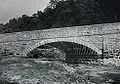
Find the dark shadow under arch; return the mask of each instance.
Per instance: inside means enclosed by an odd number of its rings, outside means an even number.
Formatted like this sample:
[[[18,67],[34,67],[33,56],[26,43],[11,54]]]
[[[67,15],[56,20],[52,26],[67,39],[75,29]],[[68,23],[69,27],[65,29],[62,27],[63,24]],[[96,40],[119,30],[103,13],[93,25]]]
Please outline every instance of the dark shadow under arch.
[[[44,45],[39,46],[38,48],[44,49],[47,47],[45,46],[50,46],[60,50],[64,52],[65,52],[65,62],[70,63],[79,63],[80,61],[84,61],[95,60],[99,58],[99,56],[97,52],[90,48],[84,45],[72,42],[62,41],[57,41],[59,42],[54,42],[48,43]]]
[[[32,51],[38,47],[43,45],[55,42],[71,42],[83,45],[87,47],[92,49],[93,51],[97,52],[98,55],[101,55],[102,53],[102,51],[97,47],[95,47],[97,46],[91,43],[91,42],[84,38],[83,40],[83,38],[75,37],[70,37],[68,38],[60,38],[48,39],[42,40],[36,43],[25,48],[26,49],[22,52],[22,56],[25,57],[26,57],[28,53]],[[88,41],[85,41],[86,40]]]

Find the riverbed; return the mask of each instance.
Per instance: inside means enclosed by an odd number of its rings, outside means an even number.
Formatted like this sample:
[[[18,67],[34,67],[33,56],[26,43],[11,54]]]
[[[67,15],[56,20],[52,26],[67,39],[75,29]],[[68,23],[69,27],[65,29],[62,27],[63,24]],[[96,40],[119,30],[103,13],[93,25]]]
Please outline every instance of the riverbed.
[[[0,84],[120,84],[120,69],[117,67],[113,66],[109,66],[98,64],[68,64],[61,61],[51,61],[43,60],[39,58],[35,59],[36,58],[20,58],[4,56],[0,58]]]

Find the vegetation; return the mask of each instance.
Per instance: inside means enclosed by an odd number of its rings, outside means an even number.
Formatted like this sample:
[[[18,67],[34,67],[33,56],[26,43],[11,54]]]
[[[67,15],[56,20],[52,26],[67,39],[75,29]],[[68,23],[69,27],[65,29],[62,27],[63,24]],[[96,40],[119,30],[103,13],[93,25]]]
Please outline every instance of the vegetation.
[[[3,57],[0,62],[0,84],[120,84],[120,74],[119,72],[120,70],[112,67],[107,66],[95,65],[76,64],[71,64],[63,63],[59,61],[44,61],[40,59],[31,59],[18,58],[12,57],[6,58],[8,57]]]
[[[55,27],[59,27],[74,26],[78,26],[88,24],[94,24],[98,23],[113,22],[120,21],[120,5],[119,7],[120,0],[52,0],[48,3],[50,4],[45,8],[43,12],[41,11],[36,11],[38,12],[32,15],[33,16],[21,15],[23,16],[18,18],[14,18],[10,20],[9,21],[9,22],[4,25],[2,24],[0,24],[0,33],[7,33],[12,32],[25,31],[36,30],[47,29]]]

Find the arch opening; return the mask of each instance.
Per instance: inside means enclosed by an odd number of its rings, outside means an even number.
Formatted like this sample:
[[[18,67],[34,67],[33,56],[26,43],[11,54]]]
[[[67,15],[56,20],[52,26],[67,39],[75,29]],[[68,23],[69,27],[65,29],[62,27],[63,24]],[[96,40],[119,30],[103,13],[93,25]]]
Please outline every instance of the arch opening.
[[[45,45],[43,45],[38,47],[27,54],[27,57],[34,58],[41,58],[43,60],[53,60],[51,61],[55,60],[59,61],[58,60],[60,61],[61,60],[66,60],[64,59],[65,55],[64,51],[60,50],[60,49],[53,46],[51,46],[47,44]]]
[[[73,42],[63,41],[56,41],[58,42],[53,42],[47,43],[43,45],[38,46],[38,47],[31,51],[31,53],[26,54],[29,55],[32,53],[35,57],[41,57],[39,56],[44,57],[46,57],[48,59],[53,58],[51,59],[57,60],[61,60],[68,63],[80,63],[82,61],[86,61],[95,60],[99,58],[99,54],[94,50],[84,45]],[[57,52],[57,53],[55,52],[56,50]],[[35,53],[36,51],[37,53],[37,54]]]

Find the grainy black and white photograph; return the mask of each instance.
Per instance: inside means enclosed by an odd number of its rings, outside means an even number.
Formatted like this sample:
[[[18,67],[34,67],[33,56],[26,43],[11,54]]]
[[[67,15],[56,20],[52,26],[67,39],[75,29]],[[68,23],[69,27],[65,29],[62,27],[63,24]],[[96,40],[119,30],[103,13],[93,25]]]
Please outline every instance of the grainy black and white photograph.
[[[120,84],[120,0],[0,0],[0,84]]]

